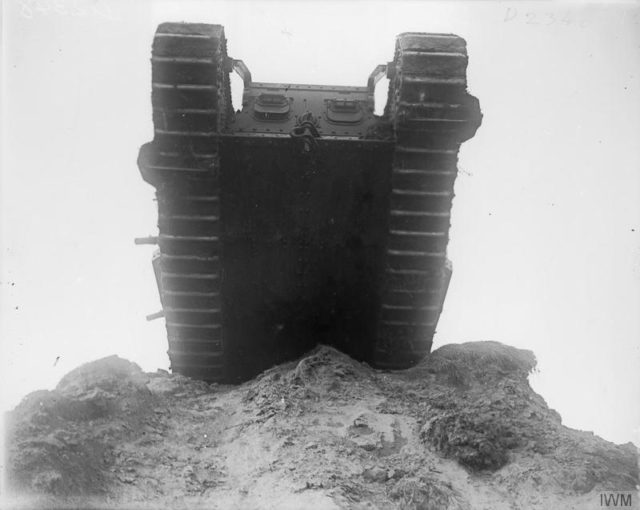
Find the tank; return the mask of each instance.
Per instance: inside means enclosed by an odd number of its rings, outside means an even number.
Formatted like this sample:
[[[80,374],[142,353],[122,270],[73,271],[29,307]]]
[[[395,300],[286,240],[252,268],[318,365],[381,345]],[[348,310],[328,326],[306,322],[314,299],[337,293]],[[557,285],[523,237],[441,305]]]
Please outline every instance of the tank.
[[[244,62],[229,57],[223,26],[185,23],[162,23],[156,31],[151,52],[154,139],[141,147],[137,164],[145,181],[156,188],[159,235],[139,241],[159,244],[153,262],[168,338],[168,353],[173,371],[197,379],[227,383],[241,382],[276,364],[298,357],[320,343],[327,344],[377,368],[400,369],[412,366],[429,353],[451,275],[451,265],[446,254],[459,146],[473,135],[482,120],[478,100],[466,92],[467,43],[460,37],[446,34],[404,33],[396,37],[394,60],[375,68],[363,86],[330,86],[255,82]],[[374,86],[385,74],[390,80],[384,115],[374,114]],[[244,83],[242,105],[236,112],[232,106],[229,73],[238,72]]]

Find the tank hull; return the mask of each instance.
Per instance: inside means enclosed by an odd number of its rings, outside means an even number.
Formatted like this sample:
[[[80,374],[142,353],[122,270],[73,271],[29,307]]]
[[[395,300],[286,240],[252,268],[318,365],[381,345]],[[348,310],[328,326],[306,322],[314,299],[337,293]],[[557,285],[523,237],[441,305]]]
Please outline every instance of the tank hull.
[[[397,38],[395,60],[386,67],[390,82],[388,103],[383,117],[373,115],[373,87],[340,87],[252,83],[246,78],[242,112],[232,113],[224,32],[220,25],[162,24],[155,35],[153,57],[154,141],[142,147],[138,163],[144,179],[157,189],[159,254],[153,261],[167,329],[172,370],[207,381],[240,382],[277,363],[297,357],[319,343],[326,343],[377,367],[395,369],[412,366],[430,351],[452,270],[446,255],[459,145],[474,134],[481,117],[477,100],[466,93],[466,53],[464,41],[453,35],[403,34]]]

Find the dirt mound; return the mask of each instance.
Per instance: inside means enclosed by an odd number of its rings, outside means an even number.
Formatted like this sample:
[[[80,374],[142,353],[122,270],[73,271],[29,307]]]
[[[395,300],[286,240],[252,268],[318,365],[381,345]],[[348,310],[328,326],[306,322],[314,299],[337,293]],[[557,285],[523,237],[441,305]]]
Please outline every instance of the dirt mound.
[[[276,367],[240,386],[209,385],[162,371],[146,375],[134,364],[115,356],[84,365],[65,376],[54,391],[39,391],[28,396],[8,417],[9,485],[13,493],[8,506],[52,508],[58,506],[126,508],[396,508],[417,509],[598,508],[598,491],[634,491],[638,483],[638,449],[631,444],[617,446],[591,434],[562,427],[560,416],[531,390],[526,378],[535,365],[534,354],[490,341],[444,346],[414,369],[394,372],[376,371],[329,347],[319,347],[300,360]]]

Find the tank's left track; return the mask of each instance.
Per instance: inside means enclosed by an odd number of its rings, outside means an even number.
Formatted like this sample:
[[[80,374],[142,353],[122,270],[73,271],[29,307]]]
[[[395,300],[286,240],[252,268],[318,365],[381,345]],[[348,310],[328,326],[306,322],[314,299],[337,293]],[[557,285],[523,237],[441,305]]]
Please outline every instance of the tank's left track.
[[[212,381],[225,380],[225,342],[223,337],[221,299],[221,245],[219,177],[219,133],[224,129],[226,117],[232,112],[228,74],[225,70],[226,43],[222,26],[198,24],[166,23],[159,26],[155,35],[152,52],[152,96],[154,140],[141,148],[138,164],[145,180],[155,186],[158,205],[159,255],[154,263],[167,328],[171,369],[186,376]]]

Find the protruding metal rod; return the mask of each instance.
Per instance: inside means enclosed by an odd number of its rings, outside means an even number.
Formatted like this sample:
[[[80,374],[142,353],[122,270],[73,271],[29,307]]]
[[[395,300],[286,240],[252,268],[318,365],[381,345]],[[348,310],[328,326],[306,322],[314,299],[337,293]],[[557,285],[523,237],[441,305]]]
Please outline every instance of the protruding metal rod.
[[[146,236],[148,237],[135,238],[134,241],[136,245],[157,245],[158,243],[158,236]]]
[[[161,310],[152,314],[147,315],[146,318],[147,321],[151,321],[164,317],[164,311]]]

